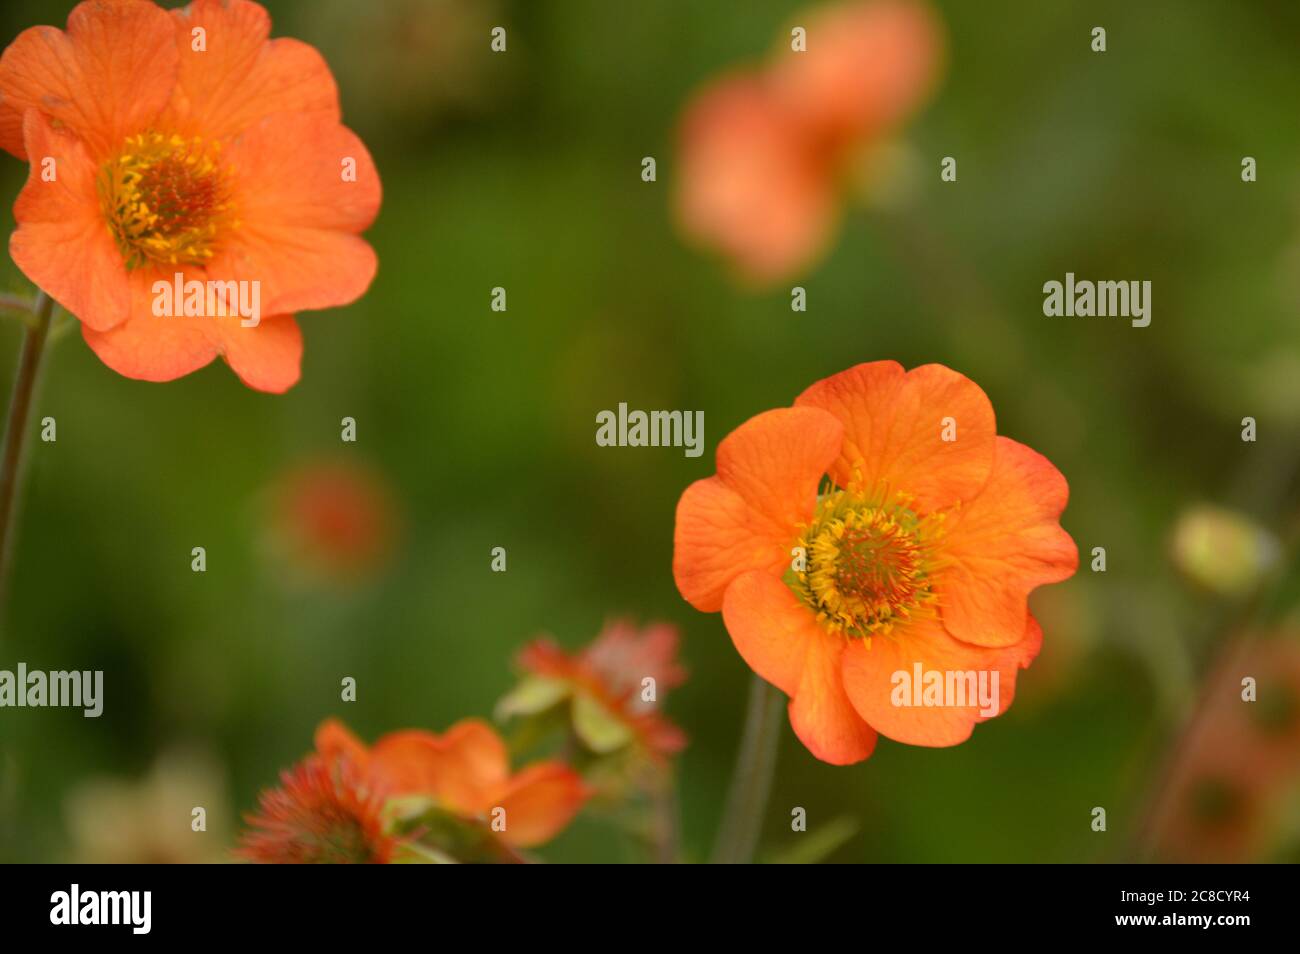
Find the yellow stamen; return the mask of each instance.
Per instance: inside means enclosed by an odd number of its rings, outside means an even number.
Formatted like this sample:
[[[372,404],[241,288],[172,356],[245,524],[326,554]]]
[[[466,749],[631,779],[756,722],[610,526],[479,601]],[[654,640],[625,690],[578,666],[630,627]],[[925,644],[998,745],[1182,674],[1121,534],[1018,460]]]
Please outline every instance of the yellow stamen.
[[[220,143],[154,132],[128,137],[121,153],[101,167],[99,182],[101,205],[110,230],[130,269],[151,263],[174,265],[203,265],[213,257],[222,231],[234,224],[226,176],[219,162]]]
[[[943,514],[917,515],[906,496],[881,492],[867,494],[834,488],[820,497],[814,518],[800,540],[805,554],[805,564],[787,575],[787,583],[829,631],[869,640],[873,634],[889,635],[895,626],[928,609],[936,598],[933,590],[934,544],[942,532]]]

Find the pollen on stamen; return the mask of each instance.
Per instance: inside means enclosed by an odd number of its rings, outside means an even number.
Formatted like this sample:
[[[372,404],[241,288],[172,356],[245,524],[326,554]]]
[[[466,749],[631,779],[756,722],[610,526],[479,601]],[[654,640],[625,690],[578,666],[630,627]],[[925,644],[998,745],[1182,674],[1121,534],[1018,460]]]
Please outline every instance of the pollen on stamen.
[[[934,541],[942,531],[942,515],[918,516],[911,508],[910,498],[885,492],[866,494],[833,488],[821,496],[817,511],[802,540],[807,556],[807,569],[792,573],[786,580],[799,598],[815,611],[817,618],[829,631],[869,640],[872,635],[890,635],[895,628],[935,602],[932,581]]]
[[[219,161],[220,143],[151,131],[128,138],[121,152],[102,166],[98,184],[106,223],[130,269],[150,263],[168,265],[203,265],[214,256],[222,232],[234,225],[226,178]]]

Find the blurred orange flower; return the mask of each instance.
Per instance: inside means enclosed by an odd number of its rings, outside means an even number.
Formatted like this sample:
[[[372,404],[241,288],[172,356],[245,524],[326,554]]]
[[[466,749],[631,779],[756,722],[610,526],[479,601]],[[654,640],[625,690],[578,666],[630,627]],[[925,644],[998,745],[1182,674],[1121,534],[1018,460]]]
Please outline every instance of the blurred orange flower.
[[[687,675],[676,659],[679,640],[677,629],[665,623],[651,624],[641,631],[627,619],[610,621],[590,645],[571,655],[547,637],[536,639],[519,652],[518,663],[530,676],[501,703],[499,713],[504,716],[535,713],[569,700],[574,731],[591,750],[602,755],[636,741],[643,752],[657,758],[678,752],[687,744],[683,731],[659,713],[659,693],[683,684]]]
[[[676,212],[681,229],[694,241],[727,257],[743,280],[760,286],[801,273],[823,254],[837,226],[840,183],[864,148],[882,140],[925,100],[938,78],[943,47],[942,30],[935,14],[920,0],[850,0],[807,11],[795,20],[806,32],[806,50],[796,52],[787,45],[763,68],[732,72],[704,87],[685,108],[679,131],[679,169]]]
[[[375,219],[382,195],[377,173],[364,144],[341,123],[337,91],[328,67],[314,48],[292,39],[269,40],[270,20],[264,8],[247,0],[199,0],[169,13],[148,0],[88,0],[71,11],[67,32],[40,26],[21,33],[0,57],[0,148],[31,162],[29,178],[16,203],[10,253],[25,275],[81,321],[83,337],[103,362],[126,377],[162,382],[183,376],[222,356],[245,384],[262,391],[283,392],[299,378],[302,342],[293,312],[348,304],[366,291],[376,271],[376,254],[359,235]],[[181,288],[185,299],[158,306],[162,286]]]
[[[505,743],[487,723],[477,719],[462,719],[441,735],[422,730],[403,730],[387,734],[368,749],[342,723],[332,719],[321,724],[316,733],[316,750],[328,760],[347,762],[357,766],[370,786],[392,797],[428,798],[438,807],[471,824],[501,824],[499,839],[511,846],[532,847],[550,840],[569,824],[588,796],[580,777],[560,761],[536,762],[511,775]]]
[[[717,474],[688,486],[677,507],[673,575],[688,602],[704,612],[719,612],[740,654],[756,673],[790,696],[789,713],[794,731],[816,757],[835,764],[853,763],[872,753],[878,732],[903,743],[951,746],[968,739],[974,724],[1003,711],[1011,704],[1018,669],[1028,666],[1038,652],[1043,633],[1027,608],[1027,595],[1037,586],[1066,579],[1077,569],[1076,545],[1057,522],[1069,496],[1065,479],[1047,459],[997,432],[993,410],[984,392],[969,379],[939,364],[906,371],[894,361],[861,364],[811,386],[790,407],[762,413],[734,430],[717,448]],[[945,681],[954,674],[984,674],[995,691],[987,703],[933,702],[898,695],[899,676],[937,674]]]
[[[390,554],[397,534],[397,519],[391,491],[378,473],[349,460],[321,460],[297,466],[281,476],[271,490],[267,526],[267,546],[278,568],[292,568],[305,579],[340,583],[359,580],[378,568]]]

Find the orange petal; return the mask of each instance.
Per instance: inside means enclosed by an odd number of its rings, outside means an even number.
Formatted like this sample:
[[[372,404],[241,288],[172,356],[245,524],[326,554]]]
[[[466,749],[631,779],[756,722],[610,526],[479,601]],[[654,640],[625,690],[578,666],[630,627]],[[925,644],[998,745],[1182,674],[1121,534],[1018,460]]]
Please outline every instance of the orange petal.
[[[789,706],[789,718],[795,733],[815,757],[830,764],[847,765],[866,759],[874,749],[877,735],[849,701],[841,671],[841,662],[847,640],[844,636],[827,633],[816,626],[817,630],[806,642],[806,653],[798,686]]]
[[[715,477],[695,481],[683,493],[676,510],[673,569],[675,582],[684,599],[703,612],[715,612],[721,609],[724,591],[737,575],[758,568],[774,575],[788,559],[786,549],[789,540],[772,532],[753,512],[741,497]]]
[[[674,577],[684,598],[704,612],[718,612],[726,586],[741,573],[760,568],[775,574],[793,558],[789,551],[801,524],[809,520],[815,505],[818,483],[840,448],[841,426],[831,416],[816,410],[783,408],[761,413],[738,427],[720,443],[717,453],[717,476],[693,483],[683,494],[677,508],[674,542]]]
[[[262,318],[256,326],[244,327],[238,319],[216,319],[216,328],[223,356],[231,368],[247,386],[265,392],[282,393],[299,381],[303,345],[301,332],[292,314]]]
[[[795,53],[785,45],[769,72],[773,95],[813,133],[837,145],[874,134],[901,121],[916,108],[934,86],[943,52],[943,36],[938,18],[925,4],[903,0],[871,0],[824,5],[803,22],[807,32],[807,50]]]
[[[331,718],[323,721],[317,728],[314,738],[314,745],[316,752],[328,760],[346,759],[364,771],[368,764],[369,754],[364,744],[340,720]]]
[[[285,113],[311,113],[335,122],[340,116],[336,84],[325,61],[313,47],[292,38],[268,39],[272,23],[266,10],[258,4],[241,0],[196,0],[185,7],[171,11],[180,65],[173,97],[166,115],[166,125],[183,134],[223,139],[234,136],[268,116]],[[204,30],[204,50],[194,50],[194,30]]]
[[[222,157],[233,173],[232,188],[239,209],[240,224],[207,267],[215,276],[260,282],[263,310],[270,315],[345,305],[362,295],[373,278],[378,264],[373,249],[356,234],[368,227],[377,214],[381,198],[380,180],[366,147],[349,129],[319,115],[291,114],[261,121],[229,145]],[[355,181],[350,180],[352,162],[355,166]]]
[[[86,342],[104,363],[125,377],[156,382],[173,380],[205,366],[217,355],[218,349],[212,338],[211,317],[157,317],[152,314],[153,281],[171,279],[151,269],[137,269],[128,277],[132,298],[129,319],[108,331],[98,331],[83,323],[82,330]],[[200,269],[177,266],[186,280],[207,281],[207,275]]]
[[[127,320],[131,303],[131,292],[123,259],[104,222],[96,182],[97,171],[80,140],[53,129],[48,119],[33,108],[26,115],[26,141],[33,159],[28,179],[15,204],[14,213],[18,227],[9,240],[11,256],[26,276],[89,327],[103,332]],[[54,170],[55,181],[44,181],[46,168]],[[46,158],[53,160],[53,166],[45,166]]]
[[[839,486],[870,490],[881,487],[911,495],[922,514],[975,497],[988,478],[993,462],[996,425],[992,406],[983,391],[968,378],[940,364],[924,365],[906,373],[896,361],[879,361],[859,365],[811,385],[795,402],[796,407],[819,407],[835,415],[844,425],[843,452],[830,471]],[[950,418],[954,440],[943,440]]]
[[[378,778],[393,791],[402,794],[425,794],[439,799],[452,809],[468,814],[477,814],[487,810],[493,797],[508,777],[508,759],[505,745],[491,727],[477,718],[460,721],[441,736],[421,730],[404,730],[388,734],[378,740],[372,750],[372,769]]]
[[[971,646],[951,637],[935,618],[919,618],[888,636],[875,635],[870,641],[852,639],[842,659],[843,683],[854,708],[876,731],[896,741],[919,746],[951,746],[967,740],[975,724],[1005,711],[1013,699],[1017,672],[1033,661],[1041,645],[1042,632],[1031,616],[1021,630],[1026,635],[1017,645],[996,649]],[[922,691],[928,673],[939,672],[946,683],[952,672],[954,691],[960,681],[967,702],[971,684],[957,673],[975,672],[975,704],[930,706],[914,704],[915,666],[920,665]],[[989,711],[979,702],[979,673],[984,675]],[[998,679],[996,702],[993,697],[992,674],[996,671]],[[960,701],[956,693],[937,700],[946,703]]]
[[[523,847],[538,845],[551,839],[568,825],[587,798],[589,793],[576,773],[560,762],[541,762],[525,767],[503,787],[498,797],[497,805],[505,810],[505,827],[501,837],[511,844]]]
[[[508,755],[505,744],[493,728],[481,719],[467,718],[456,723],[444,733],[438,741],[439,746],[461,771],[485,787],[505,780],[509,773]]]
[[[999,436],[992,474],[984,490],[971,502],[953,515],[943,545],[944,559],[952,564],[944,569],[936,585],[944,625],[952,635],[968,643],[983,646],[1008,646],[1023,638],[1028,594],[1037,586],[1067,579],[1077,570],[1078,554],[1072,538],[1059,526],[1058,519],[1068,500],[1068,486],[1063,476],[1045,457],[1008,438]]]
[[[99,161],[129,136],[149,128],[168,101],[178,72],[175,34],[169,16],[155,4],[128,0],[93,0],[79,4],[69,15],[67,33],[50,26],[33,27],[20,34],[0,57],[0,147],[25,160],[29,155],[23,140],[23,115],[28,108],[37,108],[86,143],[91,160]]]
[[[733,75],[718,81],[697,95],[686,110],[679,134],[679,187],[675,196],[676,214],[683,233],[703,246],[722,253],[748,282],[767,284],[803,271],[824,252],[836,223],[837,212],[830,172],[806,149],[789,117],[773,103],[759,76]]]
[[[739,653],[754,672],[790,696],[797,692],[810,643],[821,635],[821,629],[810,610],[800,602],[779,577],[764,571],[752,571],[739,576],[726,590],[722,608],[724,623]]]

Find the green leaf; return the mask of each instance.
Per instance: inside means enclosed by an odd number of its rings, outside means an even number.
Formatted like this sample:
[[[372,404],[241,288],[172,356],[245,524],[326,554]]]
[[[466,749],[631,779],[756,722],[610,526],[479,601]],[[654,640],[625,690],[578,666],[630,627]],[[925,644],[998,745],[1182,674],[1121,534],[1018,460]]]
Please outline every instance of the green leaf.
[[[775,852],[768,853],[763,862],[771,864],[815,864],[824,860],[846,844],[858,833],[860,826],[858,820],[851,816],[841,816],[812,830],[797,834],[795,843]]]
[[[532,715],[543,711],[557,704],[571,693],[571,685],[566,681],[537,676],[528,676],[523,679],[518,686],[499,701],[495,711],[496,717],[503,721],[515,716]]]
[[[588,749],[599,754],[607,754],[627,745],[633,738],[632,730],[627,724],[613,715],[600,703],[586,696],[578,695],[573,699],[572,716],[574,731]]]
[[[408,864],[458,864],[457,860],[436,848],[416,842],[406,842],[395,858],[393,863]]]

